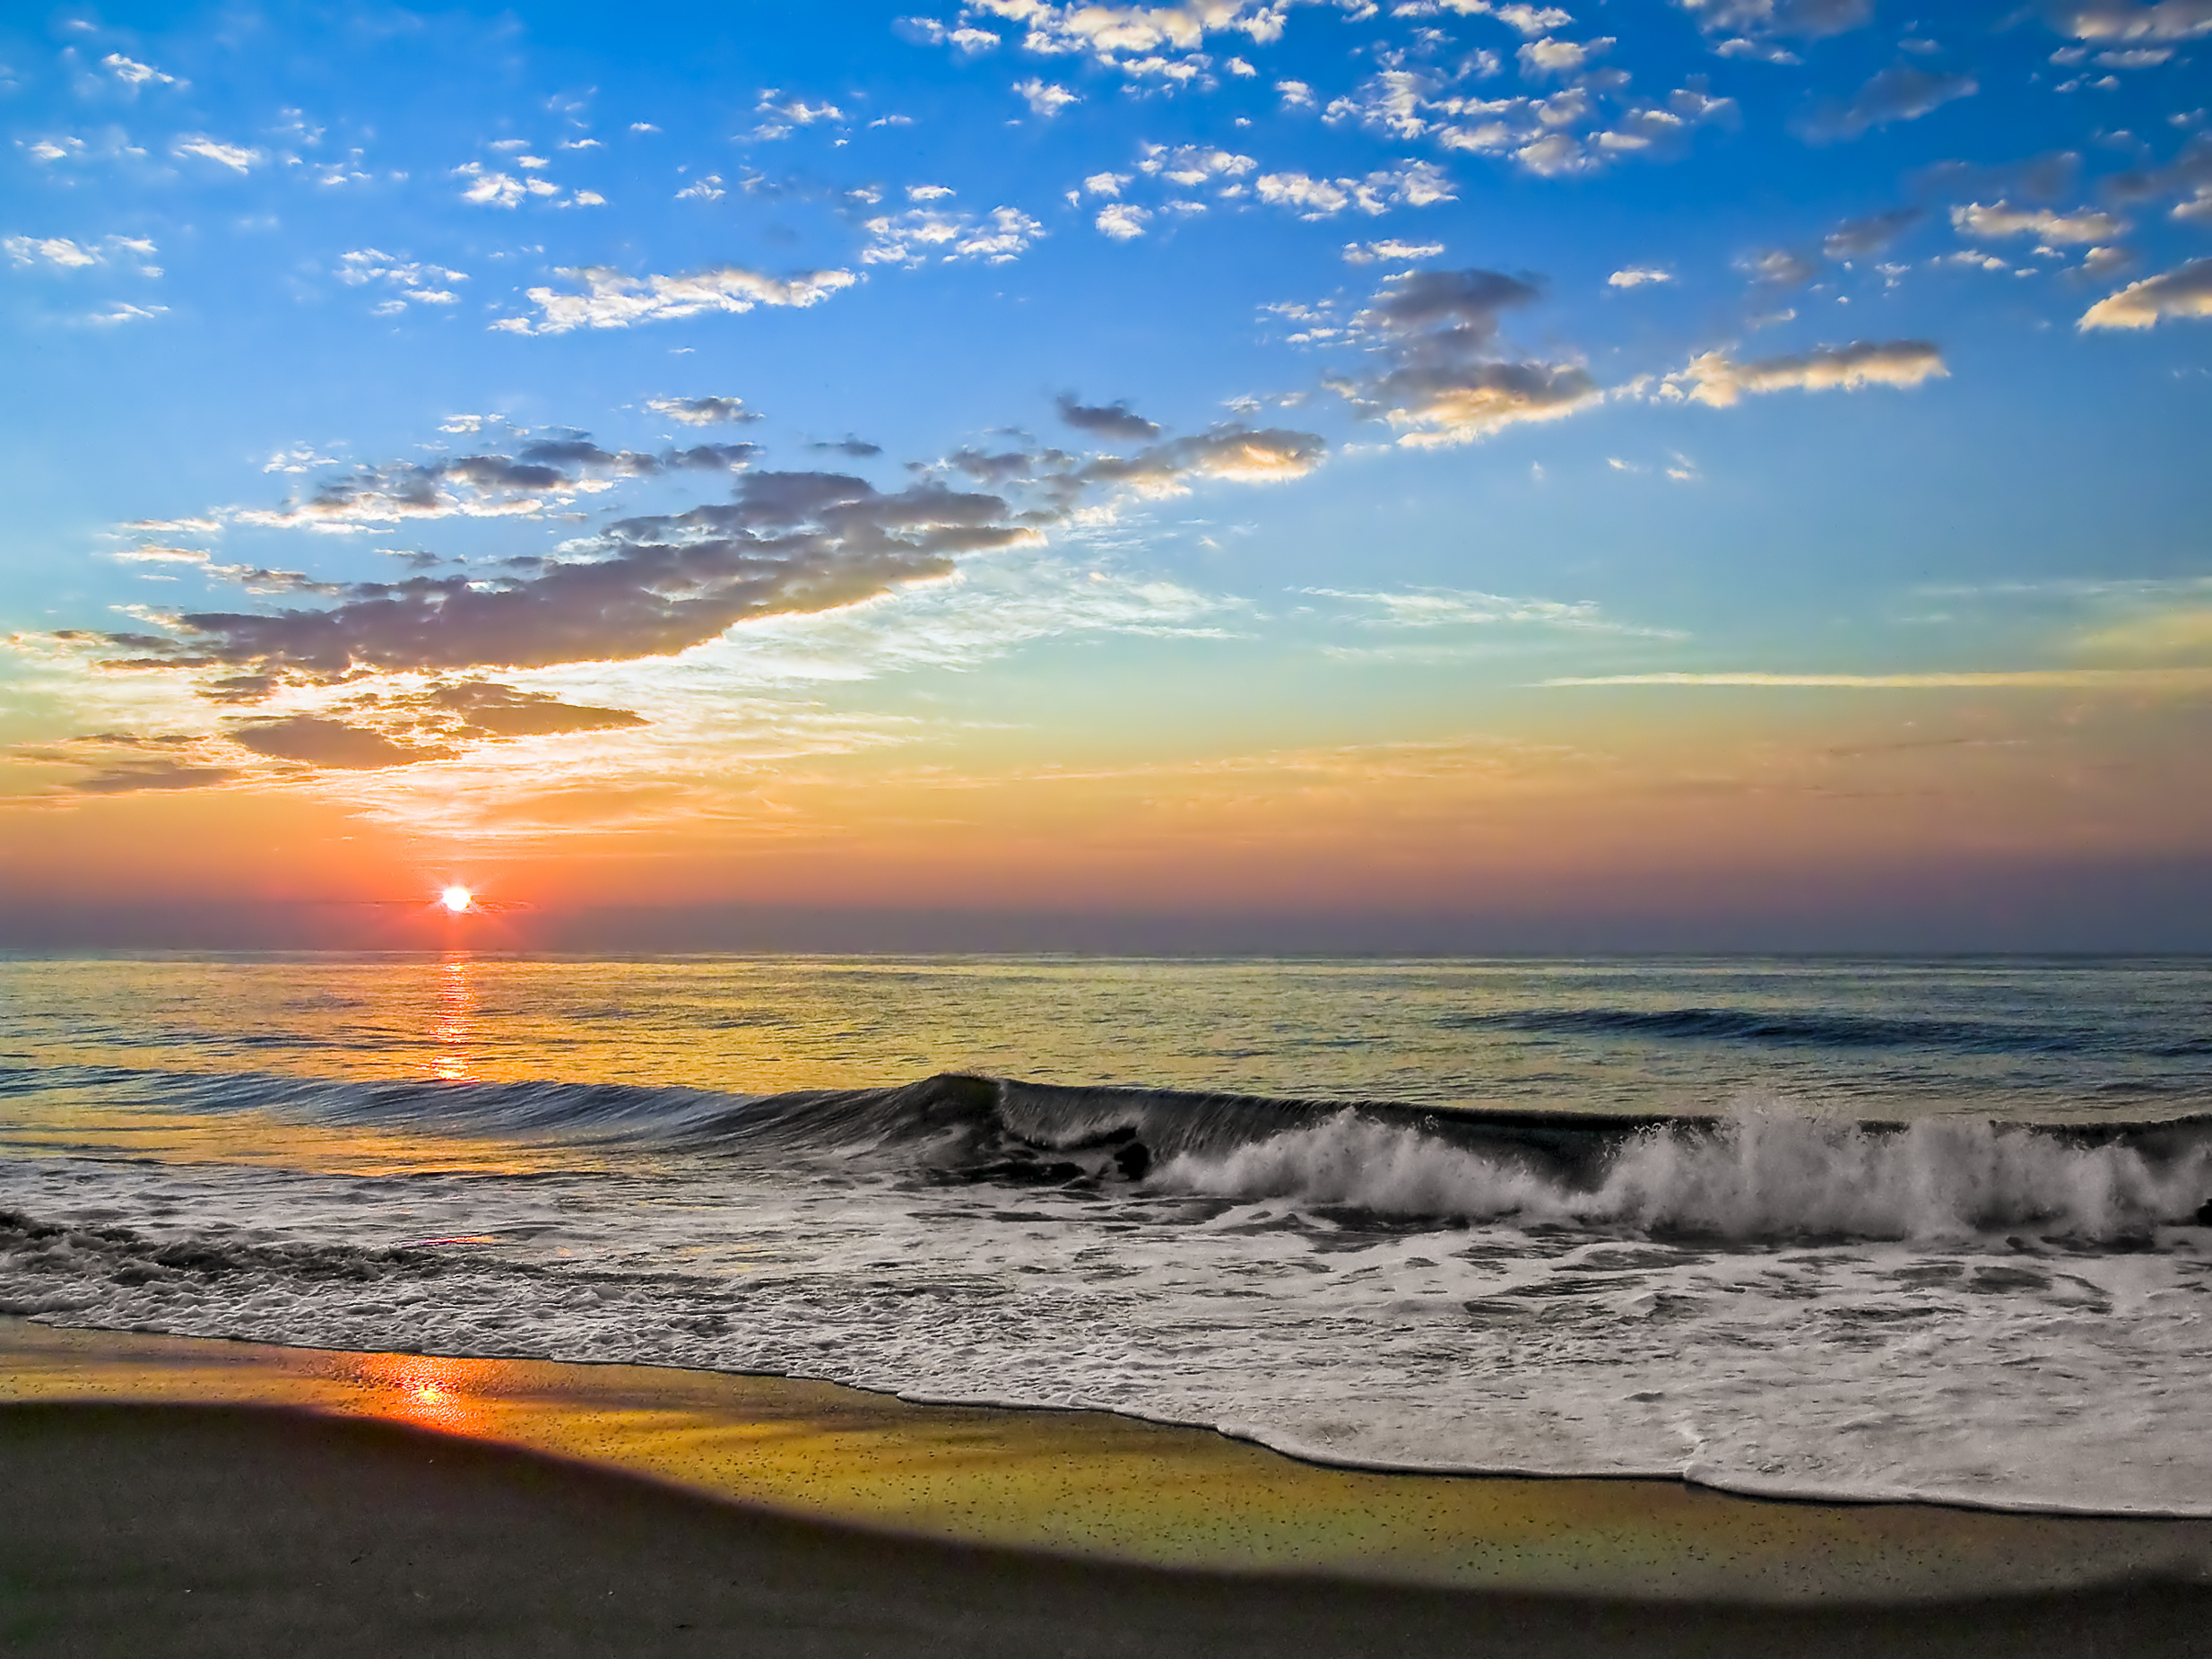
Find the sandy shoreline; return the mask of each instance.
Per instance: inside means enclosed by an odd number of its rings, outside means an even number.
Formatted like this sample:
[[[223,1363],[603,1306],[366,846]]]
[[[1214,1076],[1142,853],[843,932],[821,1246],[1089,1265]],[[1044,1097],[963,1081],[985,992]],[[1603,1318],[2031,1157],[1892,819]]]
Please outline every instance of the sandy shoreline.
[[[915,1405],[823,1384],[621,1367],[364,1355],[49,1327],[0,1319],[0,1482],[19,1518],[0,1543],[0,1646],[13,1653],[364,1651],[397,1643],[449,1652],[747,1651],[743,1632],[773,1629],[776,1653],[2193,1653],[2212,1614],[2212,1524],[2010,1516],[1906,1505],[1765,1504],[1656,1481],[1527,1481],[1370,1474],[1310,1466],[1217,1436],[1099,1415]]]

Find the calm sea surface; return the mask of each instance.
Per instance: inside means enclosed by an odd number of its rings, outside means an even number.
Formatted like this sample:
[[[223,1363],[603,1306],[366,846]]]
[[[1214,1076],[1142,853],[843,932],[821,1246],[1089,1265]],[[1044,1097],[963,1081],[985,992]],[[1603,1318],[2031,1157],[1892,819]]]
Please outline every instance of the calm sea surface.
[[[507,958],[459,956],[0,958],[0,1309],[54,1321],[343,1347],[656,1362],[828,1377],[922,1398],[1093,1407],[1223,1429],[1314,1458],[1381,1467],[1677,1474],[1735,1490],[2212,1516],[2212,962],[2198,960],[1102,960],[1044,958]]]

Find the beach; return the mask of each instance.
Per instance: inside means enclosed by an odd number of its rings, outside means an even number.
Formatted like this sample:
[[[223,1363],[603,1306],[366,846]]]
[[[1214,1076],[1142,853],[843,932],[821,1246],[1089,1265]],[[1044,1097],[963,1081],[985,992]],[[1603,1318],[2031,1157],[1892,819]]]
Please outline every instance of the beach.
[[[0,1322],[0,1472],[15,1521],[0,1537],[0,1631],[11,1654],[382,1653],[1170,1654],[2178,1654],[2195,1651],[2212,1609],[2212,1524],[1994,1515],[1928,1506],[1762,1503],[1657,1481],[1533,1481],[1379,1474],[1314,1466],[1215,1435],[1097,1414],[916,1405],[823,1384],[637,1368],[350,1354],[47,1326]]]

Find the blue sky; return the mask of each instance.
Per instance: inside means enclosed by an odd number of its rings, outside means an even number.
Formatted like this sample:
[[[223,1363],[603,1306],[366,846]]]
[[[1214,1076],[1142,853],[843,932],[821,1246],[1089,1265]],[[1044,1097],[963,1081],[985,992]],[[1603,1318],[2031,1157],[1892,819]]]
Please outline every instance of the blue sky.
[[[2191,864],[2212,820],[2199,756],[2212,652],[2203,438],[2212,383],[2212,3],[1906,7],[1867,0],[1057,6],[991,0],[965,7],[662,5],[620,29],[586,7],[152,6],[20,13],[0,35],[0,327],[7,331],[0,738],[12,745],[0,833],[55,900],[365,890],[472,871],[543,903],[920,903],[1063,909],[1620,908],[1628,876],[1696,911],[1751,864],[1740,908],[1822,892],[1844,916],[1870,882]]]

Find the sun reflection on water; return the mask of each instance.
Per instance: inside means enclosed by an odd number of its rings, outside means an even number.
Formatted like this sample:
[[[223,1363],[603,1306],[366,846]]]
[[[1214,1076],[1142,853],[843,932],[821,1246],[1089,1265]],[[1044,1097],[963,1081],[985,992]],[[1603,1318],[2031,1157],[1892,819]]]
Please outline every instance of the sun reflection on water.
[[[437,1046],[430,1058],[430,1071],[437,1079],[447,1082],[472,1082],[479,1081],[475,1024],[476,997],[473,960],[467,953],[458,952],[447,954],[441,963],[437,1004],[430,1025],[430,1038]]]

